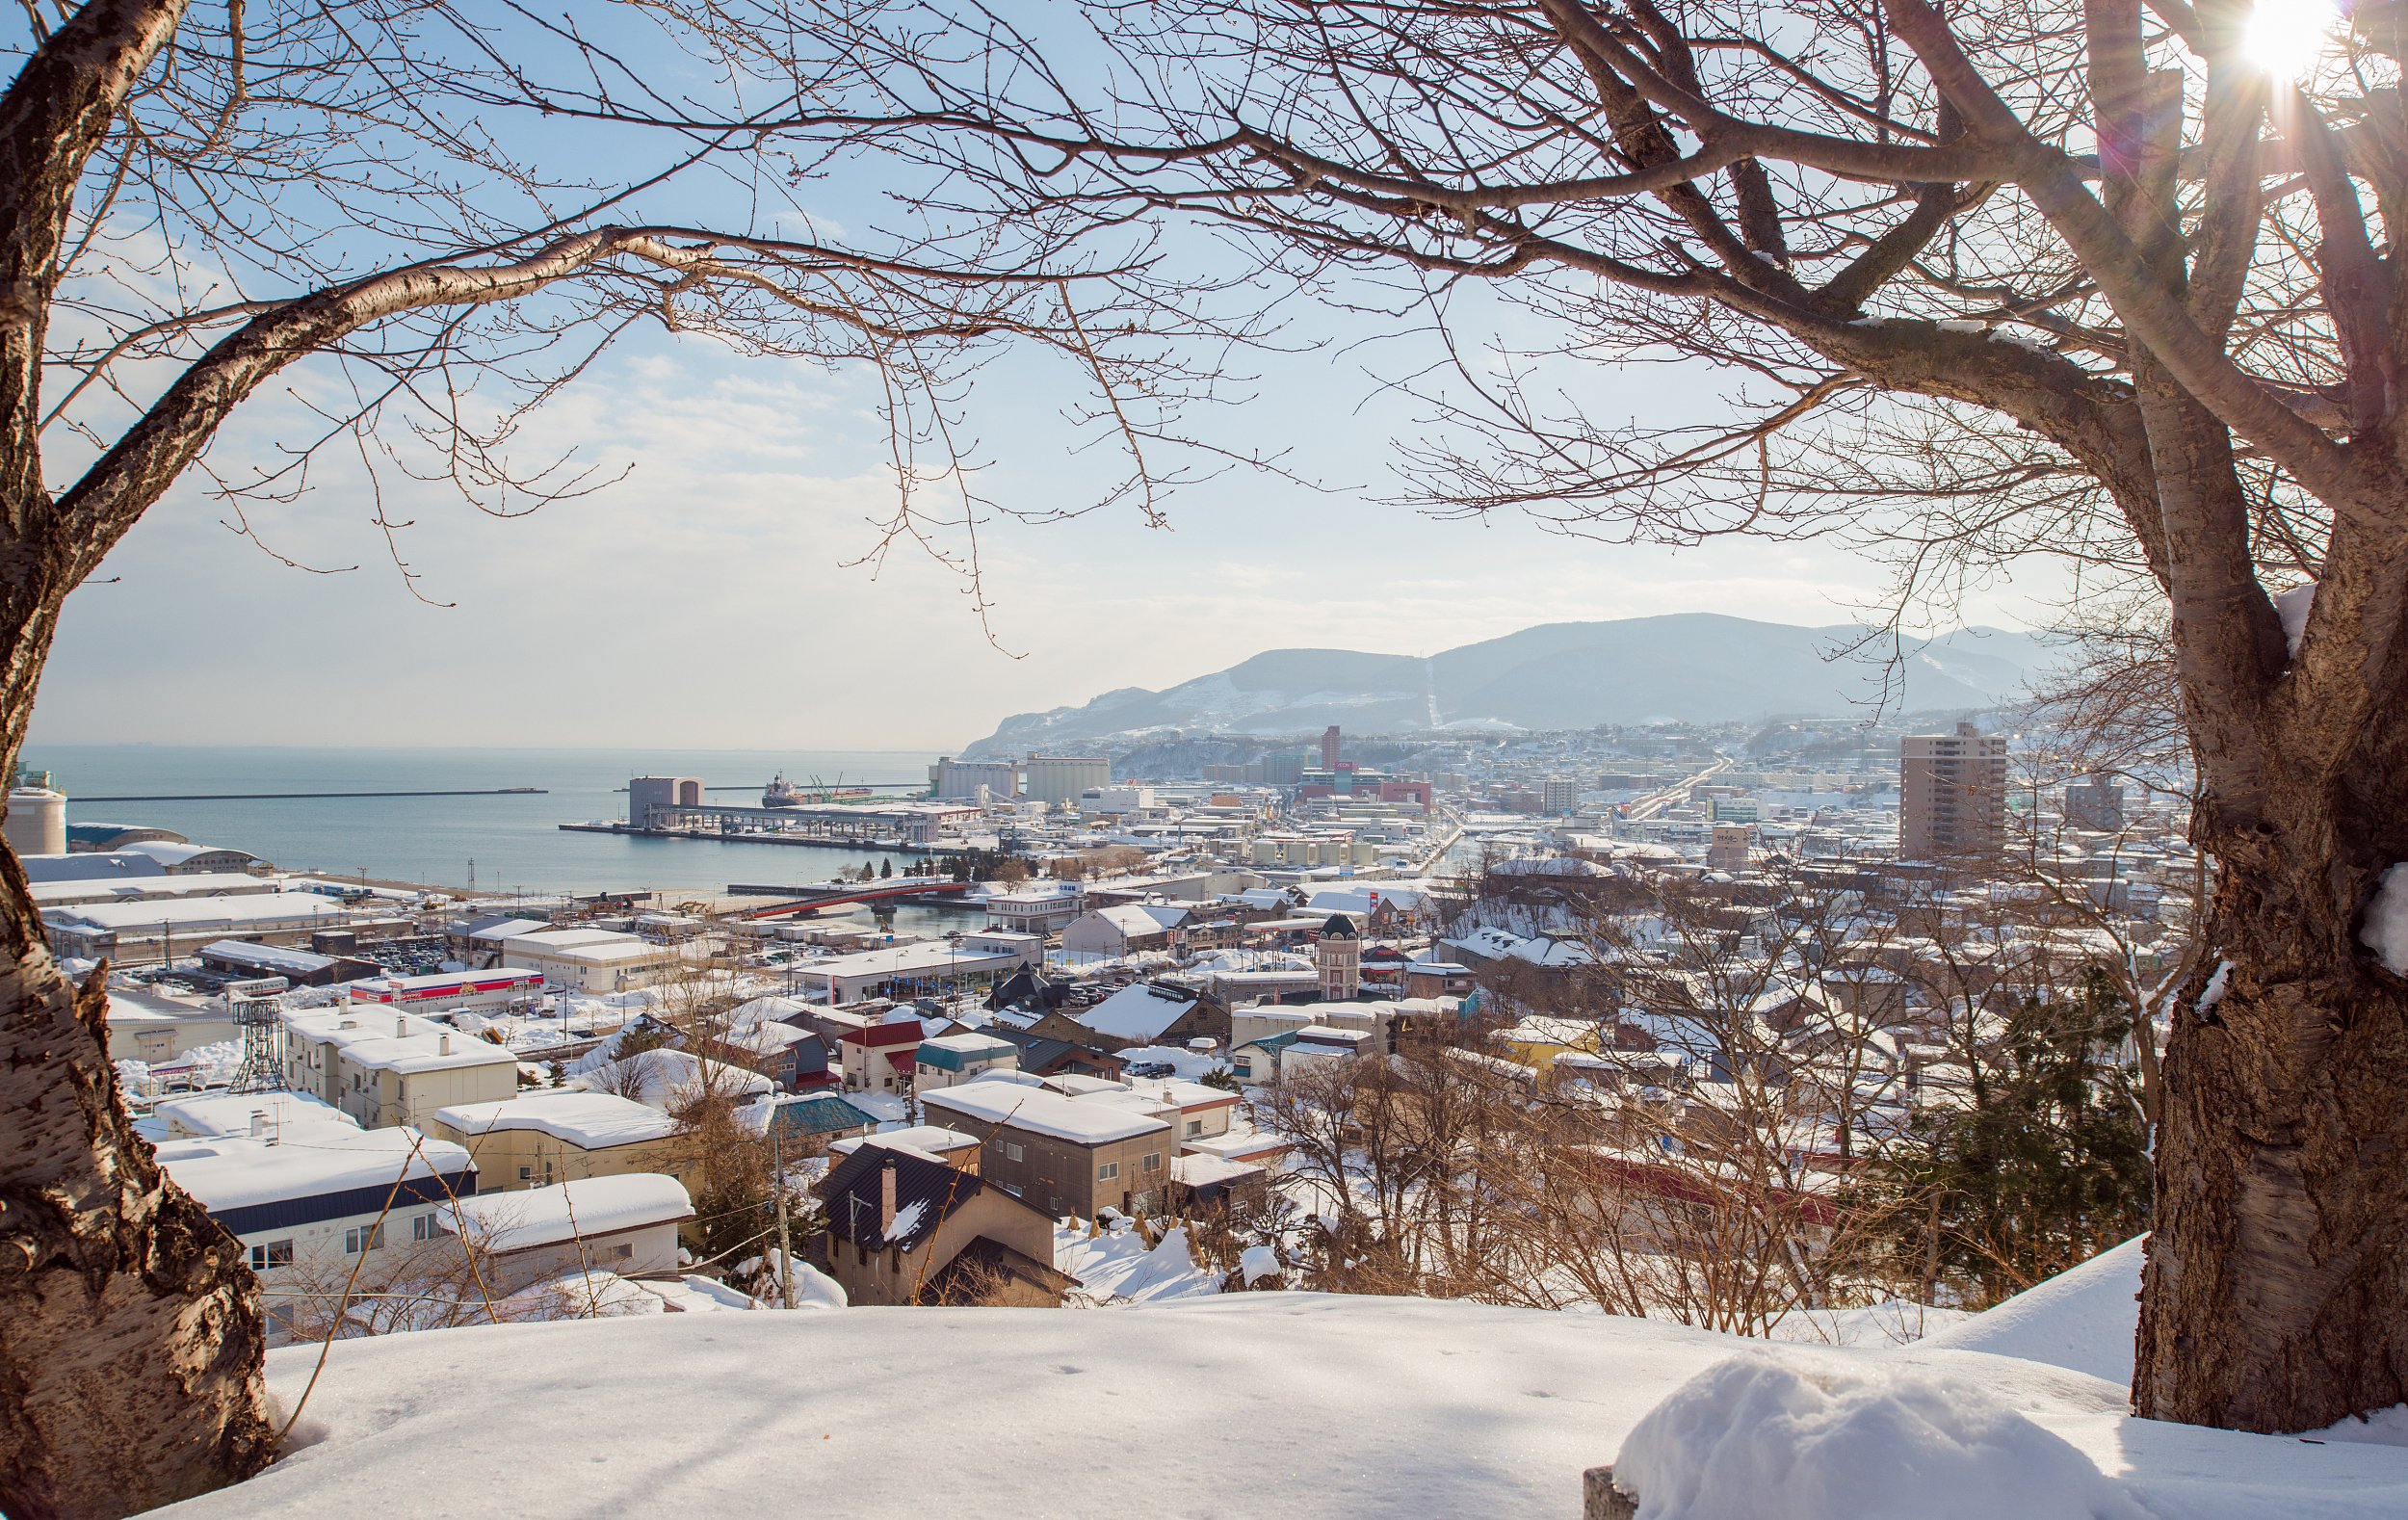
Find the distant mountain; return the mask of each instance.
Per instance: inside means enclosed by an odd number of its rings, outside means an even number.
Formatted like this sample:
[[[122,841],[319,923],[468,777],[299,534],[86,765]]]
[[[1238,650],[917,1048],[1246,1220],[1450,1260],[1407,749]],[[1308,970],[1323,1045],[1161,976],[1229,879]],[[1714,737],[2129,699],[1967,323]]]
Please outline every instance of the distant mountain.
[[[2019,698],[2028,678],[2057,658],[2037,635],[1972,627],[1930,641],[1904,640],[1894,674],[1903,682],[1883,700],[1884,659],[1894,648],[1886,638],[1845,661],[1828,658],[1864,632],[1848,625],[1807,629],[1704,613],[1609,621],[1548,624],[1425,658],[1330,649],[1277,649],[1161,692],[1124,687],[1079,706],[1015,716],[963,752],[970,757],[1148,741],[1169,730],[1234,735],[1311,733],[1335,722],[1351,732],[1409,732],[1450,727],[1553,729],[1656,721],[1750,721],[1772,715],[1844,717],[1880,704],[1889,712],[1981,708]]]

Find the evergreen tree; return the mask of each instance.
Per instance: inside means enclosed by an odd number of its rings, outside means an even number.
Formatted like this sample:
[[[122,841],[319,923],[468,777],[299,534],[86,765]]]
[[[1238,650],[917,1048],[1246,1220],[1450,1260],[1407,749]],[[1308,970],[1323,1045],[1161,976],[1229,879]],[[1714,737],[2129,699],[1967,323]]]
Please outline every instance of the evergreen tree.
[[[2104,975],[2093,969],[2072,1000],[2026,1002],[1971,1062],[1961,1104],[1925,1101],[1873,1190],[1896,1223],[1889,1235],[1905,1267],[1931,1292],[1944,1284],[1968,1308],[1992,1304],[2148,1229],[2154,1200],[2149,1138],[2135,1095],[2137,1069],[2124,1063],[2124,1042],[2133,1024],[2129,1005]]]
[[[887,879],[892,878],[893,874],[891,859],[881,859],[878,875],[881,879]]]

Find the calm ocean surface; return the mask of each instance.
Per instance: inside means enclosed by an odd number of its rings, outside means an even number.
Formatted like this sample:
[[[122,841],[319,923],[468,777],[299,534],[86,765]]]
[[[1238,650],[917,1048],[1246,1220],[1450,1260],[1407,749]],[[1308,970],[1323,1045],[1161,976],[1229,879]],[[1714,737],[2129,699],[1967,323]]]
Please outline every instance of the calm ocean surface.
[[[840,867],[884,858],[883,852],[636,838],[559,831],[558,824],[627,816],[623,788],[631,773],[699,775],[716,800],[758,806],[758,790],[779,771],[798,783],[895,784],[923,788],[933,752],[839,751],[809,752],[460,748],[380,749],[32,746],[23,757],[69,797],[68,823],[112,823],[167,827],[197,843],[244,849],[289,868],[466,889],[473,858],[476,887],[487,892],[715,889],[738,882],[774,884],[827,878]],[[521,786],[546,788],[548,795],[85,803],[84,798],[195,794],[472,790]]]

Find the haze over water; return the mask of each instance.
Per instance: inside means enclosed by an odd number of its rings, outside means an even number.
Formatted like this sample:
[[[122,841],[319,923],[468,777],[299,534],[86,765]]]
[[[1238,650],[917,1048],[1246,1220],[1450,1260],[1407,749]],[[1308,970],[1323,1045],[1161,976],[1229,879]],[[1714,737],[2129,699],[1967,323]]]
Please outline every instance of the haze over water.
[[[327,748],[33,745],[23,758],[68,796],[67,821],[144,825],[170,829],[197,843],[248,850],[282,867],[466,889],[472,857],[480,892],[685,890],[824,879],[841,867],[887,858],[881,852],[628,837],[560,831],[559,823],[625,818],[627,777],[645,773],[700,776],[716,801],[758,806],[758,789],[780,770],[793,781],[923,787],[934,752],[470,748]],[[476,790],[522,786],[546,788],[547,795],[85,803],[83,798],[199,794]]]

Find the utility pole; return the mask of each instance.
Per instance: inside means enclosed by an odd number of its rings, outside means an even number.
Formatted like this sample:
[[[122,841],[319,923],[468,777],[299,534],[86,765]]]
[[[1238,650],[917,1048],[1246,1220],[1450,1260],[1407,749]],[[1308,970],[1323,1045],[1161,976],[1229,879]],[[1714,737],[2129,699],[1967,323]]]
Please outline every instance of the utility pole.
[[[776,1130],[775,1111],[772,1107],[770,1123],[772,1157],[776,1228],[780,1260],[781,1308],[795,1308],[795,1293],[784,1171],[782,1166],[782,1152]]]

